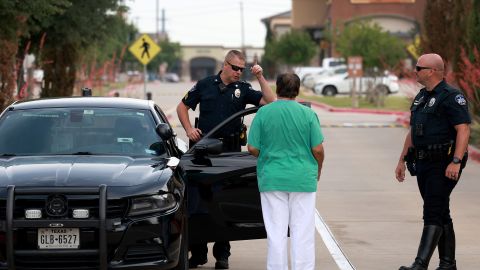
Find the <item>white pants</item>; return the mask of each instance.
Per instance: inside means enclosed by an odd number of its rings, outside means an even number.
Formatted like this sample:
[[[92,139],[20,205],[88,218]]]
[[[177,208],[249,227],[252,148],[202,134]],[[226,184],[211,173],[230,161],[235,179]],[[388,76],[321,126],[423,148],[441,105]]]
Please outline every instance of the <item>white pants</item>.
[[[316,192],[285,192],[275,191],[273,192],[261,192],[261,201],[264,223],[267,231],[268,247],[267,270],[288,270],[288,239],[287,235],[289,226],[290,228],[291,253],[290,253],[292,270],[315,270],[315,206]]]

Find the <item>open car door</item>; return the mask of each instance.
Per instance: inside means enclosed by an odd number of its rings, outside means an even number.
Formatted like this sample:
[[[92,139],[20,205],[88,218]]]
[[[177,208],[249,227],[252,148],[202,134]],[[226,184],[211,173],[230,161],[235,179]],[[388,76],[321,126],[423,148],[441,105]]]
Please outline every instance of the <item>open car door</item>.
[[[181,163],[187,174],[187,185],[189,220],[189,243],[241,240],[266,238],[266,232],[264,227],[257,181],[256,166],[257,159],[248,153],[245,146],[241,152],[222,152],[222,141],[215,139],[216,132],[242,118],[248,127],[258,109],[256,106],[237,113],[222,122],[193,146],[182,156]]]

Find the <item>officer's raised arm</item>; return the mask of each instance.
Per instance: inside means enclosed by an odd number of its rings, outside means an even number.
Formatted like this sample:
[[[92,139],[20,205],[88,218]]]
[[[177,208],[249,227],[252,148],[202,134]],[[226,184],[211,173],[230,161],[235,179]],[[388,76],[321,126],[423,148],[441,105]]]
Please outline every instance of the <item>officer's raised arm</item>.
[[[250,70],[251,70],[252,74],[254,74],[259,82],[261,90],[263,96],[260,101],[260,105],[264,105],[272,102],[276,100],[276,98],[268,82],[264,77],[263,74],[263,70],[261,66],[257,64],[256,60],[253,66]]]

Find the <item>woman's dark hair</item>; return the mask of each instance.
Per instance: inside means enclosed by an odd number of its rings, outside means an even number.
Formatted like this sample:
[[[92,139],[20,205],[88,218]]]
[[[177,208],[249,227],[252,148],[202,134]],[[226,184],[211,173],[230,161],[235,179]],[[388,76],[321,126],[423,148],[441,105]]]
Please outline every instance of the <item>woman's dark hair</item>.
[[[277,77],[276,84],[277,89],[276,90],[277,96],[285,98],[294,98],[298,96],[299,92],[300,84],[300,80],[298,76],[296,74],[292,73],[283,73],[285,74],[281,74]]]

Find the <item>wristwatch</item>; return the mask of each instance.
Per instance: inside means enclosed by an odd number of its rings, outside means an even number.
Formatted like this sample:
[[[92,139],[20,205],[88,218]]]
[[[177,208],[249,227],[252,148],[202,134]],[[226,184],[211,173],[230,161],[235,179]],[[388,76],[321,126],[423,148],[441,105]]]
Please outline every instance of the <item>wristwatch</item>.
[[[459,164],[463,161],[461,159],[457,157],[453,157],[452,162],[454,164]]]

